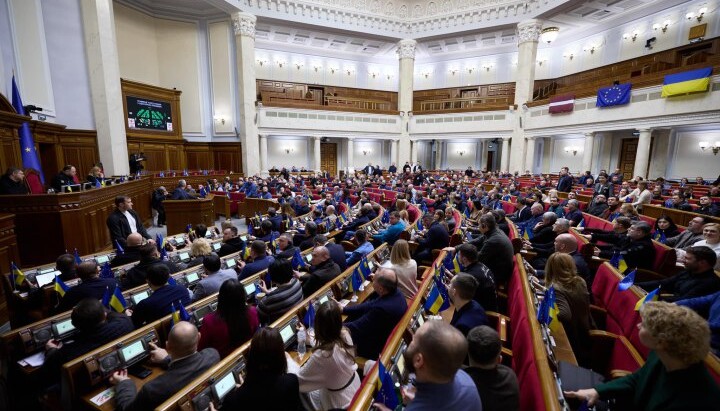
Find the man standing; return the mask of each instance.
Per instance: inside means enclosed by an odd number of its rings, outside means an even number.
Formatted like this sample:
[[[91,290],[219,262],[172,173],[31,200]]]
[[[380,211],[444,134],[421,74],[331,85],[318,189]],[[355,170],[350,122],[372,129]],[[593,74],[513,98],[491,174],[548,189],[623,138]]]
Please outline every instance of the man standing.
[[[187,184],[184,179],[179,180],[176,188],[170,196],[169,200],[190,200],[197,198],[193,196],[186,190]]]
[[[110,232],[111,241],[114,247],[118,249],[118,245],[124,249],[127,245],[126,240],[129,235],[133,233],[138,233],[144,238],[150,240],[151,238],[144,226],[140,217],[132,208],[133,205],[132,200],[129,196],[120,195],[115,198],[115,204],[116,208],[108,217],[106,223]]]
[[[432,320],[426,322],[416,331],[411,342],[403,355],[406,365],[410,372],[415,372],[415,389],[405,393],[410,402],[405,408],[405,411],[434,411],[438,410],[449,411],[482,411],[483,407],[475,384],[470,376],[460,368],[468,353],[468,343],[464,336],[456,329],[443,321]],[[385,406],[376,402],[374,406],[383,411],[390,410]]]
[[[560,171],[560,177],[556,188],[558,192],[570,192],[572,188],[573,180],[572,176],[569,173],[569,167],[563,167]]]
[[[388,167],[388,172],[391,174],[397,173],[397,167],[394,162],[393,162],[389,168]]]
[[[10,167],[7,171],[0,179],[0,195],[17,195],[28,194],[28,188],[24,180],[25,174],[20,168]]]
[[[128,376],[126,369],[114,372],[110,379],[111,383],[116,386],[116,409],[120,411],[137,410],[148,410],[156,408],[176,392],[179,387],[184,387],[194,379],[219,361],[220,357],[217,351],[213,348],[207,348],[199,352],[197,350],[200,334],[195,326],[191,323],[182,321],[175,325],[170,331],[165,349],[158,348],[155,344],[151,343],[152,350],[150,357],[151,362],[166,364],[167,370],[161,375],[143,385],[138,393],[135,384]]]
[[[380,267],[373,277],[373,289],[377,296],[360,304],[343,308],[343,313],[348,315],[345,325],[350,332],[359,356],[371,359],[378,357],[390,334],[407,310],[407,304],[404,296],[397,288],[397,277],[395,271],[389,268]]]

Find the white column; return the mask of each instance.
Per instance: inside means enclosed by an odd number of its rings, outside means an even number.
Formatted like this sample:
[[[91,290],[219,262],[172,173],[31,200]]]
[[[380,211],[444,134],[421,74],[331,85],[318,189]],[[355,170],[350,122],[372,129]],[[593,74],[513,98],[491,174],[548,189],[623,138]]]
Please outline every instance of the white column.
[[[650,129],[639,129],[639,139],[636,154],[634,171],[633,172],[633,178],[636,176],[642,176],[643,178],[647,178],[647,172],[649,163],[651,138],[652,130]]]
[[[238,127],[241,142],[243,173],[248,177],[261,171],[260,160],[256,154],[259,150],[258,143],[256,119],[257,110],[255,106],[256,98],[255,51],[255,29],[256,17],[251,14],[242,12],[232,14],[232,23],[235,36],[237,77],[240,115]]]
[[[501,156],[501,165],[500,167],[501,171],[508,171],[509,169],[509,165],[510,151],[509,147],[510,137],[503,137],[503,140]]]
[[[591,170],[594,146],[594,132],[586,132],[585,135],[583,156],[581,173],[586,171]]]
[[[444,144],[445,143],[440,140],[435,140],[436,153],[435,154],[435,169],[441,169],[442,167],[442,152]]]
[[[529,170],[532,175],[534,172],[535,144],[536,145],[535,137],[529,136],[531,137],[527,137],[527,149],[526,156],[525,169],[521,171]]]
[[[481,148],[479,151],[480,158],[478,163],[479,169],[480,170],[482,170],[488,167],[487,160],[487,155],[490,142],[490,140],[484,140],[481,144]]]
[[[260,165],[260,170],[263,175],[268,175],[269,165],[268,167],[267,135],[259,135],[259,150],[260,156],[259,158],[260,162],[259,167]]]
[[[418,146],[419,140],[411,140],[411,152],[410,154],[411,164],[415,164],[416,161],[417,163],[417,156]]]
[[[347,171],[349,174],[354,173],[355,170],[354,165],[354,137],[348,137],[347,140]]]
[[[313,136],[314,146],[314,168],[316,172],[320,172],[321,170],[321,137],[319,136]]]
[[[394,138],[391,142],[390,160],[390,164],[395,163],[396,167],[401,171],[401,166],[404,164],[400,164],[398,160],[398,146],[399,140]]]
[[[396,164],[399,167],[412,158],[411,153],[411,144],[408,126],[410,119],[409,112],[413,111],[413,89],[415,49],[416,51],[417,41],[412,39],[405,39],[398,42],[398,47],[397,52],[399,59],[399,76],[398,99],[398,110],[406,114],[400,116],[401,130],[398,153],[398,160]]]
[[[90,85],[100,160],[103,164],[105,175],[123,175],[129,173],[129,163],[122,95],[120,81],[120,75],[112,0],[80,0],[81,7]]]
[[[650,172],[648,176],[650,178],[665,177],[667,173],[668,160],[670,156],[668,152],[670,147],[670,141],[672,136],[676,130],[669,128],[666,129],[658,129],[654,130],[655,138],[653,146],[653,152],[650,161]]]
[[[532,19],[518,23],[518,61],[515,88],[515,104],[518,108],[514,113],[513,134],[512,138],[513,146],[508,169],[511,172],[517,171],[524,172],[525,159],[525,137],[521,123],[523,119],[525,111],[521,108],[524,103],[532,100],[538,40],[542,30],[542,22],[537,20]]]

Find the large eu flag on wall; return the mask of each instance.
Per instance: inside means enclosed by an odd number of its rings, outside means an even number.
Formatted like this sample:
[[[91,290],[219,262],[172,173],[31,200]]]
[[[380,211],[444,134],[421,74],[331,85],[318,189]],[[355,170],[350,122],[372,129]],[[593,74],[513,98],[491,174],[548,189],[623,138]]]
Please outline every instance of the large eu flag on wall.
[[[631,90],[631,83],[627,83],[623,84],[617,84],[610,87],[600,88],[598,91],[596,105],[598,107],[604,107],[627,104],[630,102]]]
[[[20,127],[18,131],[20,139],[20,143],[22,162],[23,168],[32,168],[38,171],[38,174],[43,184],[45,184],[40,161],[35,145],[33,137],[28,122],[24,122]],[[28,115],[26,114],[14,76],[12,77],[12,104],[17,113],[21,115]]]

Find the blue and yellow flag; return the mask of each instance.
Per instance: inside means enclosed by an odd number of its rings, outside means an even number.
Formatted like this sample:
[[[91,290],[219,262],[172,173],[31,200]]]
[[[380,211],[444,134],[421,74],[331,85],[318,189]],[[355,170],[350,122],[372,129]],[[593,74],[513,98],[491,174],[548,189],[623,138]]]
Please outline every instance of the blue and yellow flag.
[[[654,301],[658,299],[659,295],[660,287],[659,287],[654,290],[650,292],[637,302],[635,306],[635,311],[639,311],[642,306],[643,305],[647,302],[650,301]]]
[[[446,287],[442,280],[441,276],[433,276],[434,283],[424,307],[428,311],[434,315],[450,307],[450,301]]]
[[[372,273],[366,256],[363,256],[360,261],[358,267],[360,271],[360,273],[363,279],[363,281],[367,280]]]
[[[634,269],[618,283],[618,290],[621,291],[625,291],[629,289],[634,283],[635,277],[637,270],[638,269]]]
[[[664,232],[662,231],[657,231],[652,234],[653,241],[654,240],[655,240],[663,244],[666,242],[667,238]]]
[[[79,265],[83,262],[80,256],[77,248],[75,248],[74,251],[74,256],[75,262],[78,266]]]
[[[315,316],[316,314],[315,308],[312,302],[311,302],[308,307],[306,311],[306,313],[303,319],[303,323],[308,329],[314,327]]]
[[[273,231],[271,231],[270,241],[270,245],[274,251],[278,249],[277,236],[278,238],[277,232]]]
[[[60,278],[60,277],[56,275],[55,278],[55,284],[54,288],[57,293],[62,297],[64,296],[66,292],[71,288],[65,284]]]
[[[550,329],[554,331],[559,323],[558,315],[559,313],[555,299],[555,293],[554,286],[551,286],[545,290],[543,299],[538,307],[537,320],[541,323],[549,326]]]
[[[113,242],[115,242],[117,253],[117,255],[122,255],[124,254],[124,250],[120,244],[117,239]]]
[[[123,313],[127,307],[127,303],[124,297],[120,288],[116,286],[110,298],[109,303],[109,308],[111,308],[115,311],[119,313]]]
[[[307,267],[307,263],[306,262],[302,256],[298,248],[297,247],[291,261],[291,264],[294,270],[298,270],[302,268],[306,268]]]
[[[159,252],[162,252],[166,244],[166,240],[163,236],[162,234],[158,233],[156,235],[156,246]]]
[[[615,252],[609,262],[612,265],[621,273],[623,273],[626,271],[628,267],[626,262],[625,262],[624,258],[619,252]]]
[[[712,73],[712,67],[708,67],[674,74],[666,75],[663,82],[661,98],[697,92],[704,92],[708,90]]]
[[[174,303],[171,303],[171,327],[175,325],[176,323],[180,322],[180,317],[179,313],[176,309]]]
[[[22,285],[26,278],[23,272],[18,268],[14,262],[12,262],[11,265],[11,274],[13,277],[13,281],[14,285],[18,286]]]
[[[350,291],[353,292],[358,292],[364,281],[362,275],[360,271],[359,266],[356,266],[351,275],[350,287]]]
[[[396,390],[395,389],[395,385],[391,375],[384,365],[381,360],[378,360],[378,368],[377,391],[375,399],[378,403],[382,403],[390,409],[393,410],[400,404],[400,399]]]

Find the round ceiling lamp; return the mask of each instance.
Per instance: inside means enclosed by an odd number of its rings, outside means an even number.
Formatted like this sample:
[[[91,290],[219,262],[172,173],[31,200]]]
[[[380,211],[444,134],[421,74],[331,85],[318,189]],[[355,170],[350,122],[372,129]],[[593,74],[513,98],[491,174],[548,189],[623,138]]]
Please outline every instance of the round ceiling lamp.
[[[541,40],[549,44],[550,43],[557,39],[559,32],[559,28],[557,27],[547,27],[542,30],[541,35]]]

